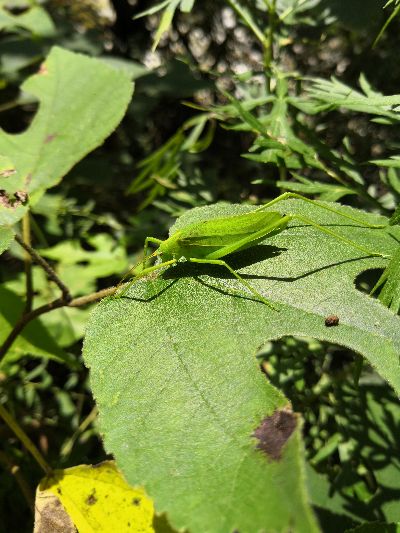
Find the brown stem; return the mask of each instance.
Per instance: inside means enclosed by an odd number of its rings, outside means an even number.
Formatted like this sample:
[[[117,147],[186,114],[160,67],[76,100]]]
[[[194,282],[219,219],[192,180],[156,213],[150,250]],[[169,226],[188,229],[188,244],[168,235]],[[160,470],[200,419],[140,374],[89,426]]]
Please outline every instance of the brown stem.
[[[23,314],[19,320],[17,321],[12,330],[4,342],[0,349],[0,361],[4,357],[15,340],[25,327],[31,321],[42,314],[63,306],[68,304],[62,299],[64,298],[59,298],[32,311],[26,314]]]
[[[0,362],[8,351],[17,337],[30,322],[41,315],[51,311],[55,309],[67,306],[72,307],[80,307],[96,301],[106,296],[114,294],[118,287],[109,287],[109,288],[101,290],[83,297],[72,299],[65,299],[64,296],[29,312],[29,313],[23,315],[18,321],[4,342],[0,349]]]
[[[38,265],[42,267],[45,271],[50,279],[55,282],[60,289],[62,293],[64,301],[68,302],[72,300],[69,290],[55,272],[45,259],[44,259],[26,242],[17,234],[15,236],[16,241],[26,250]]]
[[[110,287],[85,296],[77,298],[72,299],[68,304],[69,307],[80,307],[99,300],[107,296],[113,295],[119,287],[115,286]]]

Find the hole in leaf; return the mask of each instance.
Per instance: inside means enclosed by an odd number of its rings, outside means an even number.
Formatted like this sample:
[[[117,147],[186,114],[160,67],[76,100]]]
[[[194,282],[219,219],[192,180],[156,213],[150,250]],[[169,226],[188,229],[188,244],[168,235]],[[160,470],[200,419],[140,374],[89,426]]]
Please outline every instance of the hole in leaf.
[[[369,294],[379,279],[384,269],[370,269],[363,272],[357,276],[354,282],[357,289],[362,292]]]
[[[33,102],[23,106],[18,106],[9,110],[4,112],[2,127],[5,132],[11,134],[17,134],[22,133],[28,129],[37,111],[39,106],[39,102]]]

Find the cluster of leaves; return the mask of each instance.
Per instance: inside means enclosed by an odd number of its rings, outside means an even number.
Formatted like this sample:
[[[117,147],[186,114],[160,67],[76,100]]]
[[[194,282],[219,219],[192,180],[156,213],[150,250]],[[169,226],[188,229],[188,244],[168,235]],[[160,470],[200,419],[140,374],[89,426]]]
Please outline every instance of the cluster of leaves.
[[[400,483],[397,436],[398,432],[400,268],[399,245],[400,160],[396,130],[400,117],[400,99],[380,70],[357,69],[358,57],[392,57],[397,1],[373,51],[369,48],[384,21],[383,3],[363,2],[363,20],[355,4],[324,0],[207,1],[167,0],[141,12],[127,1],[85,2],[6,0],[0,3],[1,109],[5,130],[0,132],[0,270],[1,416],[8,425],[0,454],[2,489],[0,516],[15,511],[3,521],[5,530],[29,531],[29,518],[9,496],[18,485],[28,511],[41,473],[12,434],[18,435],[47,473],[37,499],[36,527],[49,528],[46,516],[55,514],[56,503],[45,509],[42,503],[62,492],[66,528],[114,530],[162,531],[175,529],[193,531],[387,531],[398,527]],[[192,223],[251,212],[251,206],[284,191],[306,194],[336,212],[291,199],[273,205],[274,212],[300,215],[388,258],[367,256],[308,225],[295,223],[258,246],[231,256],[228,263],[280,309],[279,313],[255,300],[221,268],[181,263],[152,279],[140,280],[121,298],[106,298],[88,319],[94,301],[113,290],[112,286],[140,256],[145,236],[164,237],[173,217],[180,215],[170,234]],[[153,504],[141,490],[129,489],[108,462],[100,470],[75,465],[101,461],[112,453],[128,482],[145,488],[161,518],[153,518]],[[103,481],[118,488],[112,504],[104,504]],[[118,524],[105,522],[113,506],[122,509]],[[84,362],[90,369],[90,387],[80,353],[85,329]],[[314,55],[321,59],[321,65],[310,62]],[[342,217],[353,215],[361,225]],[[17,464],[22,473],[11,478]],[[216,200],[235,201],[207,206]],[[317,35],[323,27],[325,44]]]

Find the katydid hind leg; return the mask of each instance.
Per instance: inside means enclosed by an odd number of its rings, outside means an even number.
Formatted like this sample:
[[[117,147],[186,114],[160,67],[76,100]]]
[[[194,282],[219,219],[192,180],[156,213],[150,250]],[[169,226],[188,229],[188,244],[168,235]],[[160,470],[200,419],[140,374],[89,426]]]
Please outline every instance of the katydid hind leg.
[[[232,268],[223,260],[212,259],[208,259],[188,258],[189,262],[195,263],[216,265],[223,266],[228,269],[229,272],[243,285],[259,300],[275,311],[279,311],[276,307],[257,291],[252,285],[247,282]]]
[[[316,223],[307,217],[304,217],[300,215],[292,215],[292,219],[296,219],[301,221],[336,239],[337,241],[342,242],[366,254],[371,256],[387,258],[391,256],[378,252],[372,251],[361,245],[323,226]]]
[[[357,223],[359,225],[373,229],[380,229],[385,227],[388,225],[382,224],[371,224],[351,215],[346,214],[342,212],[337,209],[327,206],[315,200],[313,200],[299,194],[291,192],[286,192],[255,210],[258,211],[266,209],[282,201],[292,198],[304,201],[320,208]]]

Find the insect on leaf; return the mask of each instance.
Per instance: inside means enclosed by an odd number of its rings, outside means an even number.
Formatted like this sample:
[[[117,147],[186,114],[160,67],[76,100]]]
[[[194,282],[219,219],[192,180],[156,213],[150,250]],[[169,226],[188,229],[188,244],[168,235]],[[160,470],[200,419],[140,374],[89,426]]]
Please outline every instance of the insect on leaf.
[[[239,531],[245,533],[292,530],[301,533],[319,531],[310,507],[304,479],[304,464],[300,417],[291,415],[287,400],[261,373],[255,355],[264,343],[289,335],[312,337],[348,347],[361,355],[399,392],[400,319],[377,300],[357,290],[353,280],[365,269],[387,267],[387,259],[367,256],[298,221],[292,221],[287,229],[255,246],[223,258],[272,303],[281,306],[278,313],[246,292],[241,284],[222,267],[181,262],[158,276],[140,280],[132,286],[123,297],[103,300],[91,316],[84,345],[84,357],[91,373],[91,386],[98,406],[106,450],[114,455],[128,480],[143,485],[159,512],[166,512],[172,527],[193,533]],[[385,229],[370,229],[346,222],[340,216],[295,200],[276,203],[272,209],[282,214],[298,214],[307,217],[365,245],[392,254],[398,245]],[[250,212],[252,207],[219,204],[186,212],[171,230],[171,237],[192,224]],[[387,219],[335,204],[326,204],[375,224],[387,224]],[[325,320],[330,314],[339,317],[335,327],[326,327]],[[399,237],[400,229],[396,226],[389,231]],[[105,379],[111,372],[114,379]]]

